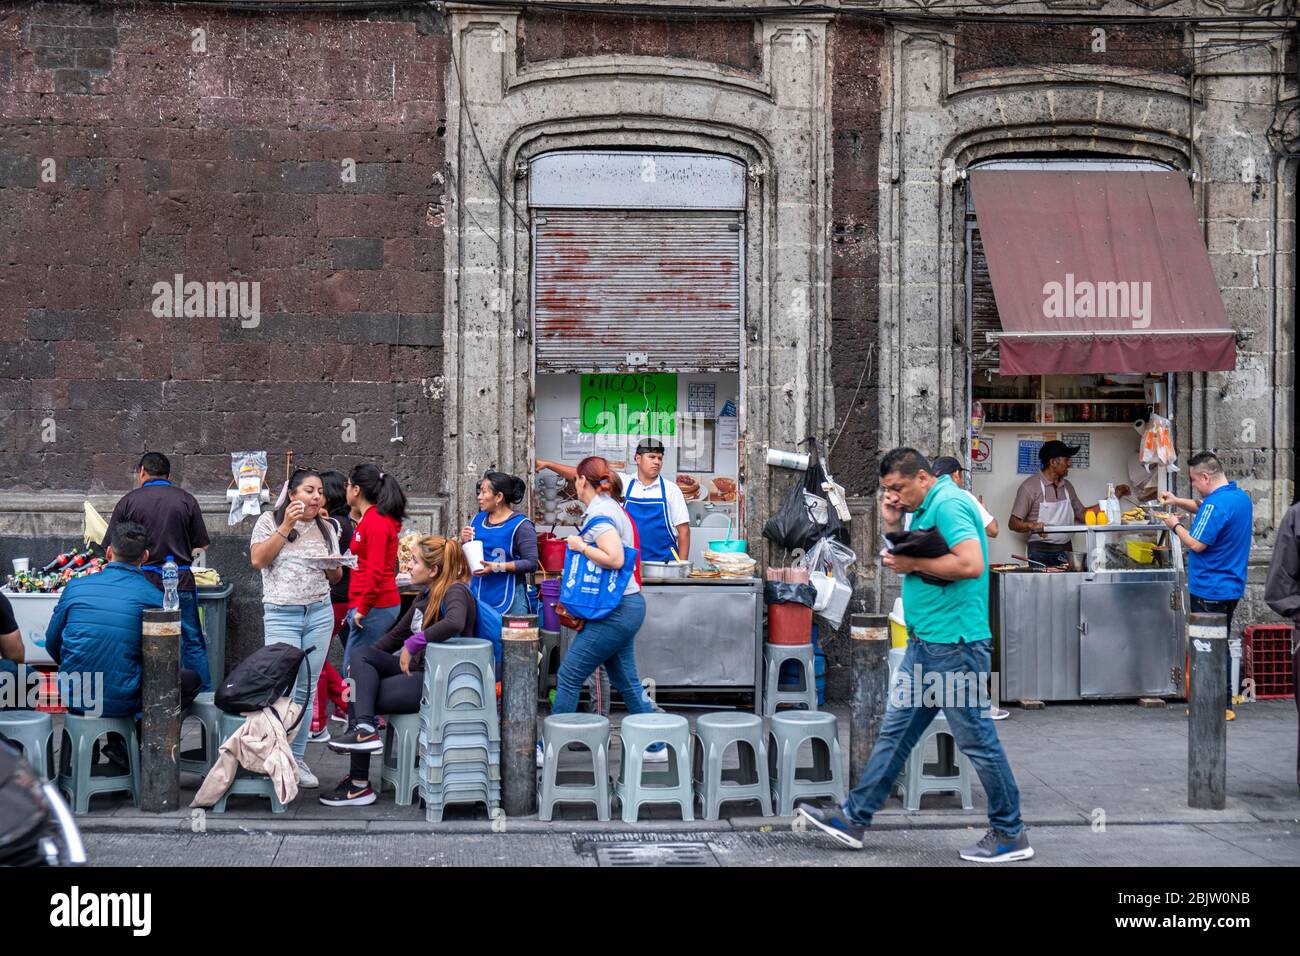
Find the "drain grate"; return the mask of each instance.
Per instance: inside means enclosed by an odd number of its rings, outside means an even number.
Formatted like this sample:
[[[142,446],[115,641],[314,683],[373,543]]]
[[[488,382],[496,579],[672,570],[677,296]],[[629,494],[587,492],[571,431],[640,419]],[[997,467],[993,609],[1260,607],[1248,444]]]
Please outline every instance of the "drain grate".
[[[719,867],[719,863],[707,844],[682,842],[662,843],[629,843],[595,845],[597,865],[603,867]]]

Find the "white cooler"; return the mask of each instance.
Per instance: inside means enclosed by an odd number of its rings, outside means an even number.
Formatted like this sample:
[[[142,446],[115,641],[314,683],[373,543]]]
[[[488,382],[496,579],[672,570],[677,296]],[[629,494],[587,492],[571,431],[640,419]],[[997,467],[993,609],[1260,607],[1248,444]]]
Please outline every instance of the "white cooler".
[[[60,594],[34,593],[15,593],[4,587],[0,592],[4,594],[13,606],[14,615],[23,639],[27,664],[54,664],[53,660],[45,650],[45,635]]]

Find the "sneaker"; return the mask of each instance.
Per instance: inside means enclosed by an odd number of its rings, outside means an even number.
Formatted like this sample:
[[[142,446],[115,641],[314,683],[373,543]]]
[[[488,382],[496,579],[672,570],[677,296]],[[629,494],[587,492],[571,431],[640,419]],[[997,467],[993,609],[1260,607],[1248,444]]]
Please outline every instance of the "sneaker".
[[[1008,710],[992,707],[990,715],[991,719],[996,721],[1005,719],[1010,716],[1010,712]]]
[[[847,816],[842,807],[836,806],[823,807],[804,803],[796,807],[796,817],[811,823],[840,843],[853,849],[862,849],[866,827],[857,823]]]
[[[304,761],[300,758],[296,758],[296,763],[298,771],[298,782],[300,787],[306,789],[313,789],[319,787],[319,780]]]
[[[345,777],[335,789],[329,793],[320,795],[318,799],[324,805],[333,807],[356,806],[370,805],[376,801],[376,794],[369,784],[359,787],[353,784],[350,777]]]
[[[648,748],[643,755],[643,763],[666,764],[669,762],[669,755],[667,746],[663,746],[658,749]]]
[[[322,727],[318,730],[314,729],[309,732],[308,743],[328,743],[331,739],[331,733],[327,727]]]
[[[1015,862],[1029,859],[1034,856],[1034,851],[1029,844],[1026,829],[1014,837],[990,828],[981,840],[974,845],[960,851],[961,859],[972,862],[987,863]]]
[[[539,741],[536,745],[536,765],[537,769],[544,769],[544,748],[542,742]]]
[[[1236,719],[1236,715],[1234,710],[1231,708],[1227,708],[1225,718],[1228,721],[1232,721]]]
[[[358,725],[337,738],[332,739],[328,744],[329,748],[337,752],[351,752],[355,751],[372,752],[380,752],[383,748],[383,742],[379,733],[363,725]]]

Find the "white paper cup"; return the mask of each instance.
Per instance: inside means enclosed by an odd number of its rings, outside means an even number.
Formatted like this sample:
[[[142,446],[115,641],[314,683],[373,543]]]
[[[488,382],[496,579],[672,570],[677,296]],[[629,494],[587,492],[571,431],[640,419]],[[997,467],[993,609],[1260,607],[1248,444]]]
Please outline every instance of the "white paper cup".
[[[26,557],[21,558],[16,558],[12,560],[14,574],[30,571],[30,559]]]
[[[461,545],[471,570],[475,572],[482,570],[484,557],[483,544],[481,541],[472,540]]]

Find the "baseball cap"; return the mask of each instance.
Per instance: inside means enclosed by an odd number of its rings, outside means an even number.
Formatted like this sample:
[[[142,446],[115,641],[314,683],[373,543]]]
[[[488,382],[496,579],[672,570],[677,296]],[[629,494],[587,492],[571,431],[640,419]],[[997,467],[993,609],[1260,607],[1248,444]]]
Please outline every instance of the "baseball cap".
[[[936,477],[955,474],[966,470],[956,457],[949,456],[942,456],[932,460],[932,474]]]
[[[1045,466],[1053,459],[1062,457],[1071,458],[1080,451],[1079,446],[1070,446],[1059,440],[1052,440],[1043,444],[1039,451],[1040,462]]]
[[[665,451],[663,443],[657,439],[647,437],[640,440],[636,450],[636,454],[650,453],[663,455]]]

